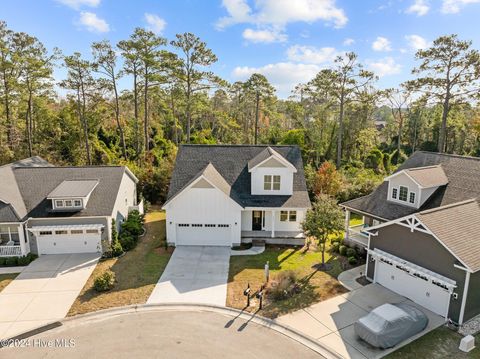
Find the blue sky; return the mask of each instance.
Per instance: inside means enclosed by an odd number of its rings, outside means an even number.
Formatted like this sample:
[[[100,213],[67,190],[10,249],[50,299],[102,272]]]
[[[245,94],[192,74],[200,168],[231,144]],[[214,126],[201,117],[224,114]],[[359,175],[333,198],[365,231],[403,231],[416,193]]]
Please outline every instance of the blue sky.
[[[362,63],[380,76],[378,86],[383,88],[394,86],[411,77],[410,70],[415,65],[414,56],[416,49],[426,46],[439,35],[455,33],[463,39],[472,40],[475,48],[480,48],[480,33],[477,28],[480,17],[480,0],[227,0],[30,0],[3,1],[0,17],[14,31],[24,31],[36,36],[49,48],[59,47],[66,55],[78,50],[88,58],[91,42],[108,39],[114,43],[129,36],[135,27],[147,27],[170,40],[176,33],[193,32],[205,41],[219,59],[212,70],[229,81],[244,80],[253,72],[263,73],[276,86],[279,97],[286,98],[295,84],[308,81],[321,69],[330,65],[335,55],[347,51],[357,51]],[[66,72],[59,68],[55,74],[58,81]],[[129,86],[128,79],[123,79],[122,86]]]

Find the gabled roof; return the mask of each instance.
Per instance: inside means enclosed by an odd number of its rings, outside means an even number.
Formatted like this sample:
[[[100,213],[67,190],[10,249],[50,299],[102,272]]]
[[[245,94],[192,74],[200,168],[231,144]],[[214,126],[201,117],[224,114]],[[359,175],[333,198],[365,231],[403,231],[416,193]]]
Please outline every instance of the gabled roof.
[[[306,187],[302,160],[300,151],[297,146],[232,145],[181,145],[177,154],[175,167],[172,176],[167,201],[174,197],[191,183],[194,178],[197,178],[210,162],[214,168],[230,187],[230,197],[243,207],[273,207],[296,208],[307,208],[311,206]],[[293,176],[293,195],[251,195],[251,175],[248,170],[250,161],[255,158],[269,159],[264,155],[272,153],[268,148],[276,152],[292,165],[297,171]],[[257,158],[263,152],[265,153]]]
[[[429,188],[442,186],[448,184],[448,179],[440,164],[433,166],[428,166],[416,168],[408,168],[398,172],[386,178],[385,180],[388,180],[393,177],[400,175],[401,173],[405,173],[409,177],[415,181],[420,187],[425,188]]]
[[[21,221],[20,220],[20,219],[12,205],[4,202],[0,201],[0,223],[17,222]]]
[[[98,180],[65,180],[60,183],[57,187],[47,195],[47,198],[62,198],[83,197],[87,197],[93,190],[98,184]]]
[[[262,151],[252,159],[248,162],[248,170],[249,172],[256,167],[265,162],[270,158],[272,157],[277,159],[280,163],[282,163],[288,167],[292,168],[295,172],[296,171],[295,167],[289,162],[280,154],[271,147],[269,146]]]
[[[417,151],[399,167],[396,173],[405,169],[415,172],[415,169],[441,165],[441,168],[449,182],[439,187],[422,206],[420,210],[430,209],[474,198],[480,198],[480,158],[460,156],[440,153]],[[369,195],[348,201],[342,204],[342,206],[368,214],[381,219],[392,220],[412,214],[419,211],[419,209],[388,201],[387,202],[388,182],[384,181]]]

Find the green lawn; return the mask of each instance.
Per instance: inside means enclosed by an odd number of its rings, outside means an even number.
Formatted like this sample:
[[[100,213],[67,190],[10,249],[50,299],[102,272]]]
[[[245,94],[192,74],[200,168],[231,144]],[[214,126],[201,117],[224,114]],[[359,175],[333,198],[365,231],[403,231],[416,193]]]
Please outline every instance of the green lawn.
[[[264,264],[269,261],[272,278],[281,271],[292,270],[296,273],[303,287],[302,292],[286,300],[267,303],[260,315],[273,318],[283,314],[309,306],[315,303],[343,293],[347,291],[336,279],[339,273],[343,271],[342,265],[345,261],[344,257],[331,254],[327,250],[325,254],[325,261],[333,266],[330,271],[326,272],[316,270],[313,266],[321,261],[321,252],[311,249],[307,251],[303,248],[267,246],[264,253],[252,256],[232,256],[230,260],[230,267],[227,300],[227,306],[243,309],[246,301],[243,292],[249,282],[253,292],[257,291],[264,282]],[[253,311],[257,308],[249,308]],[[349,264],[344,264],[349,268]]]
[[[349,221],[350,226],[355,226],[363,224],[363,217],[360,215],[353,213],[351,213],[350,218],[350,223]]]
[[[136,247],[119,258],[109,259],[99,262],[79,295],[69,311],[69,315],[75,315],[107,308],[135,304],[141,304],[145,303],[165,268],[171,255],[172,249],[165,250],[164,246],[165,238],[165,213],[160,211],[152,211],[145,216],[146,235],[140,239]],[[94,278],[108,270],[114,271],[116,278],[115,288],[110,291],[102,293],[96,292],[93,287]]]
[[[477,344],[480,340],[480,335],[475,336],[477,348],[469,353],[463,353],[458,348],[462,336],[446,327],[441,327],[436,329],[385,357],[389,359],[420,359],[427,358],[432,359],[443,358],[447,359],[476,358],[480,358],[480,349]]]
[[[15,279],[18,274],[19,273],[15,273],[13,274],[0,274],[0,292],[14,279]]]

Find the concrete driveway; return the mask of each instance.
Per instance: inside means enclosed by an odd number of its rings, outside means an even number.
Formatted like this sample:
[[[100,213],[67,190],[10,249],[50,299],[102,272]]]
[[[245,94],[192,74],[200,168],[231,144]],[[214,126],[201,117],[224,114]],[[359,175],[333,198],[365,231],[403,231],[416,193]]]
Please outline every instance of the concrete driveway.
[[[37,327],[64,318],[95,267],[99,258],[99,254],[60,254],[58,255],[42,255],[23,270],[0,294],[0,338],[8,338]]]
[[[177,246],[165,270],[159,280],[147,302],[148,303],[187,303],[210,304],[225,306],[226,302],[227,284],[229,267],[230,251],[230,247],[208,246]]]
[[[369,284],[369,285],[316,304],[304,309],[278,318],[278,322],[298,330],[311,337],[317,339],[319,343],[333,350],[345,358],[364,359],[380,358],[436,328],[444,324],[444,319],[440,316],[385,288],[378,284]],[[354,322],[375,308],[386,303],[401,303],[403,302],[413,305],[421,309],[429,317],[429,324],[425,330],[391,349],[383,350],[370,346],[355,335],[353,326]]]

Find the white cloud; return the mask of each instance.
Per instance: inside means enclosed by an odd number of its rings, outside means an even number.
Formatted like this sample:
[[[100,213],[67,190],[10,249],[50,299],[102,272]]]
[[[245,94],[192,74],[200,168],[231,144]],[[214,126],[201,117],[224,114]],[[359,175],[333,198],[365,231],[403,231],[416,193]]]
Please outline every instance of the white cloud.
[[[259,73],[264,75],[277,90],[278,97],[287,98],[291,93],[291,92],[297,84],[307,82],[314,78],[315,76],[321,69],[320,65],[310,64],[304,64],[300,63],[296,64],[291,62],[282,62],[265,65],[261,67],[236,67],[232,73],[232,77],[238,80],[245,80],[254,73]]]
[[[375,51],[391,51],[391,43],[387,38],[383,37],[377,37],[375,41],[374,41],[372,45],[372,49]]]
[[[272,30],[256,30],[248,28],[243,31],[242,35],[245,40],[255,43],[263,43],[284,42],[287,40],[287,35],[280,31]]]
[[[100,18],[94,13],[83,11],[80,14],[79,24],[85,27],[88,31],[93,32],[97,32],[102,33],[109,32],[110,30],[109,24],[103,19]]]
[[[307,46],[295,45],[288,48],[287,53],[288,59],[292,61],[299,62],[314,64],[318,64],[332,62],[339,53],[338,53],[336,49],[332,47],[328,47],[318,48],[311,46]]]
[[[80,7],[85,6],[92,7],[96,7],[100,4],[101,0],[55,0],[58,2],[62,4],[78,10]]]
[[[156,34],[161,34],[165,28],[167,24],[165,20],[158,16],[159,15],[148,13],[144,13],[145,21],[146,21],[148,25],[148,29],[152,31]]]
[[[392,57],[386,57],[376,61],[366,61],[367,67],[372,71],[378,76],[381,77],[397,74],[401,72],[402,65],[396,63]]]
[[[343,9],[336,7],[335,0],[259,0],[254,2],[254,8],[252,9],[246,0],[223,0],[222,4],[229,15],[219,19],[216,24],[217,29],[222,29],[235,24],[248,24],[255,25],[259,28],[258,32],[262,31],[266,31],[265,28],[272,29],[283,36],[282,32],[289,23],[300,22],[312,23],[321,20],[333,25],[338,28],[342,27],[347,23],[348,19],[343,10]]]
[[[469,4],[480,3],[480,0],[443,0],[442,8],[441,11],[446,14],[450,14],[457,13],[461,10],[462,7]]]
[[[423,16],[427,14],[429,12],[430,8],[427,1],[425,0],[415,0],[413,4],[406,10],[406,13],[416,14],[418,16]]]
[[[343,41],[343,45],[346,46],[350,46],[354,44],[355,42],[355,40],[351,38],[347,38]]]
[[[424,38],[418,35],[406,35],[405,38],[412,49],[416,51],[417,50],[426,48],[430,46],[430,43]]]

